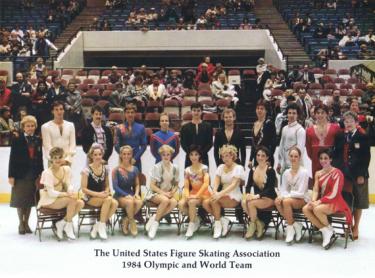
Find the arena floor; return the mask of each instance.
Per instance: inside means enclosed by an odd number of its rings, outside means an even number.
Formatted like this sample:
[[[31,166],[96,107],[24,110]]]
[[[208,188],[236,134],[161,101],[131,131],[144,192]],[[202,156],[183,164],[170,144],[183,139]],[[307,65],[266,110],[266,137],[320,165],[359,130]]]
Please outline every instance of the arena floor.
[[[117,227],[114,236],[110,236],[107,241],[89,240],[89,231],[87,227],[83,228],[80,238],[75,241],[66,240],[58,242],[50,230],[44,231],[42,235],[43,242],[39,242],[38,237],[34,235],[19,236],[17,232],[17,211],[4,204],[0,207],[0,266],[0,277],[28,277],[32,276],[45,277],[111,277],[108,275],[151,275],[155,277],[163,277],[173,275],[191,276],[197,274],[207,277],[227,277],[232,274],[246,275],[250,276],[254,275],[275,274],[279,277],[373,277],[373,271],[372,264],[375,258],[375,205],[364,212],[359,240],[355,242],[349,242],[348,248],[344,249],[344,240],[340,238],[330,250],[326,251],[322,249],[320,237],[314,238],[314,243],[308,244],[306,236],[302,242],[287,246],[282,239],[275,241],[273,237],[275,231],[269,230],[262,241],[255,240],[245,241],[242,237],[240,226],[235,226],[227,238],[213,240],[209,230],[203,226],[191,240],[185,240],[184,235],[176,236],[176,225],[162,225],[155,239],[151,241],[143,233],[143,227],[139,227],[139,235],[135,239],[130,236],[123,236]],[[30,222],[33,230],[36,222],[34,210]],[[237,257],[241,251],[247,256],[256,255],[259,257]],[[204,263],[213,263],[206,269]],[[178,259],[179,255],[191,256]],[[136,252],[129,257],[129,252]],[[114,256],[119,253],[123,256]]]

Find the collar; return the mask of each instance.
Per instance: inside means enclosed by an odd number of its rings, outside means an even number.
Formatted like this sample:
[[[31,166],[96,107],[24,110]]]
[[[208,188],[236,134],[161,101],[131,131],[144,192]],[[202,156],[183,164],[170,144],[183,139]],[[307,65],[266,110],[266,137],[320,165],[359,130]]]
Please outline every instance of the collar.
[[[288,127],[293,127],[297,125],[298,123],[298,121],[296,121],[290,124],[288,122]]]
[[[95,128],[102,128],[102,125],[101,124],[97,125],[96,126],[93,120],[91,123],[91,125]]]
[[[25,138],[34,136],[34,134],[30,135],[29,135],[25,133],[24,134]]]

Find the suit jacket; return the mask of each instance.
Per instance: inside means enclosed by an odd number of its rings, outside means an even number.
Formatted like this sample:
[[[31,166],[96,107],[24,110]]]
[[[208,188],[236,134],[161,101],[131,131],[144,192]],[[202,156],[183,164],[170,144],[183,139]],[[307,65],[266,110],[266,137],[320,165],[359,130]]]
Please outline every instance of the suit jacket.
[[[306,77],[304,72],[302,72],[302,80],[300,80],[304,83],[311,83],[315,82],[315,80],[314,73],[310,72],[307,72],[307,76]]]
[[[92,125],[88,124],[84,129],[82,133],[82,147],[85,153],[87,153],[94,142],[97,142],[97,139],[95,131]],[[103,158],[105,161],[109,161],[108,160],[111,155],[113,151],[113,146],[114,146],[112,133],[110,129],[106,126],[102,125],[105,134],[105,138],[106,148]]]
[[[43,170],[42,145],[40,137],[35,137],[35,149],[34,160],[31,160],[28,149],[28,144],[26,138],[22,132],[18,138],[14,138],[12,142],[9,160],[9,164],[8,177],[12,177],[16,179],[20,179],[24,177],[31,169],[35,175],[35,178],[41,174]]]
[[[346,140],[346,135],[343,131],[337,134],[335,140],[333,156],[333,165],[338,168],[344,173],[345,177],[354,180],[358,177],[362,176],[368,179],[369,175],[368,169],[371,157],[368,136],[357,129],[350,142],[348,146],[348,163],[346,166],[344,160],[344,151]]]
[[[57,96],[56,91],[54,87],[52,86],[48,89],[47,96],[47,102],[50,106],[55,101],[60,101],[65,102],[65,101],[67,97],[67,93],[65,87],[61,85],[59,89],[60,90],[58,95]]]
[[[256,164],[255,158],[255,154],[256,150],[259,146],[263,146],[267,147],[270,152],[270,158],[269,158],[272,165],[273,165],[273,158],[277,143],[276,132],[275,126],[274,122],[269,119],[268,119],[263,123],[263,127],[260,130],[258,134],[259,140],[258,142],[255,142],[254,137],[255,139],[254,128],[252,129],[251,134],[252,138],[251,143],[250,162],[252,162]]]
[[[245,139],[241,129],[237,128],[234,128],[232,136],[229,142],[225,134],[225,129],[221,129],[216,132],[214,142],[214,155],[217,167],[218,166],[223,163],[223,162],[220,157],[219,152],[220,148],[224,145],[229,144],[236,146],[238,152],[237,155],[238,157],[236,162],[241,165],[245,166],[246,156],[246,148]]]

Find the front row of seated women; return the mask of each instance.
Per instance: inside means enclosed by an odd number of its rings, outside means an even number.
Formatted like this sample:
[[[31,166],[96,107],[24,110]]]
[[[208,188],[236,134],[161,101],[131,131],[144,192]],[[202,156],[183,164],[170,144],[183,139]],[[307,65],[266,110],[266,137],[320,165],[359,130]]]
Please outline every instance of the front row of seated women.
[[[201,206],[214,217],[213,237],[218,238],[227,234],[230,221],[223,214],[223,208],[236,208],[241,205],[250,219],[245,237],[249,239],[256,235],[260,239],[264,234],[267,220],[261,213],[275,206],[286,222],[286,240],[288,244],[301,239],[303,226],[293,219],[293,211],[302,210],[311,223],[321,231],[323,238],[323,248],[329,248],[336,238],[327,216],[337,212],[344,213],[349,225],[351,221],[351,212],[341,195],[344,179],[341,171],[331,166],[332,158],[330,149],[322,149],[318,155],[322,169],[316,173],[312,201],[308,193],[308,173],[301,165],[301,151],[295,146],[288,151],[292,167],[283,172],[278,196],[276,192],[277,179],[275,170],[270,166],[268,149],[261,146],[256,151],[257,166],[251,167],[244,197],[241,188],[244,181],[244,168],[236,163],[237,151],[233,145],[224,145],[219,152],[224,163],[216,169],[212,192],[209,188],[210,179],[207,166],[201,163],[201,153],[199,147],[191,146],[188,155],[192,165],[185,169],[183,193],[179,203],[176,198],[179,181],[179,169],[171,160],[174,150],[169,145],[163,145],[159,150],[162,160],[153,166],[149,190],[145,196],[145,201],[156,208],[156,213],[151,216],[145,227],[149,237],[153,239],[157,232],[160,220],[178,206],[181,214],[188,216],[189,221],[186,237],[191,237],[198,229],[201,221],[197,213],[197,207]],[[141,209],[143,203],[140,196],[139,170],[134,165],[133,152],[131,146],[124,146],[120,149],[119,166],[112,170],[114,195],[112,196],[109,187],[109,169],[102,164],[103,150],[100,145],[93,144],[88,154],[89,164],[82,172],[81,184],[83,199],[73,194],[72,189],[70,167],[62,165],[64,153],[61,148],[53,148],[50,153],[51,166],[42,173],[41,182],[45,187],[41,192],[38,207],[54,209],[67,209],[65,218],[56,223],[57,237],[62,240],[64,231],[69,239],[75,239],[72,222],[72,218],[85,206],[100,208],[100,220],[92,228],[90,235],[93,239],[99,234],[100,239],[107,239],[106,224],[118,207],[125,209],[127,215],[122,220],[122,230],[124,234],[137,235],[137,225],[133,216]]]

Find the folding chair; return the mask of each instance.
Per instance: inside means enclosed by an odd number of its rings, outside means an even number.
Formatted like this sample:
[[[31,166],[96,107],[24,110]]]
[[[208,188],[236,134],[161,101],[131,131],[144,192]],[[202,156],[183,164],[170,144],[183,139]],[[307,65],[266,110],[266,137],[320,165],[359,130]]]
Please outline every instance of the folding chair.
[[[302,235],[301,239],[302,239],[307,231],[308,234],[310,239],[311,225],[311,223],[305,215],[303,214],[302,209],[296,209],[298,210],[293,209],[293,218],[295,222],[301,223],[303,227],[302,230]],[[284,235],[286,226],[286,221],[279,213],[280,217],[280,224]],[[279,229],[277,229],[275,237],[275,239],[279,239],[278,238]]]
[[[51,229],[57,238],[55,223],[60,220],[64,218],[66,214],[66,209],[58,209],[60,210],[46,208],[40,207],[42,208],[36,208],[37,222],[36,228],[35,231],[35,235],[38,231],[39,240],[41,243],[42,239],[41,237],[42,231],[42,230]],[[35,196],[35,203],[38,204],[40,197],[39,192],[40,190],[44,190],[44,185],[39,183],[39,178],[35,183],[36,187]],[[49,226],[45,226],[46,222],[51,224]]]
[[[88,226],[92,227],[96,222],[100,220],[100,209],[99,207],[95,207],[85,204],[85,205],[79,213],[78,216],[78,239],[80,236],[80,231],[82,226]],[[113,235],[112,221],[110,219],[107,223],[107,228],[109,228]],[[89,221],[84,221],[87,220]]]

